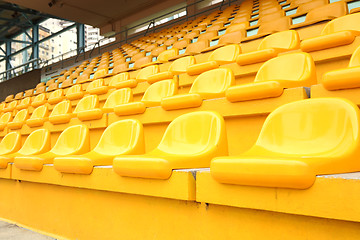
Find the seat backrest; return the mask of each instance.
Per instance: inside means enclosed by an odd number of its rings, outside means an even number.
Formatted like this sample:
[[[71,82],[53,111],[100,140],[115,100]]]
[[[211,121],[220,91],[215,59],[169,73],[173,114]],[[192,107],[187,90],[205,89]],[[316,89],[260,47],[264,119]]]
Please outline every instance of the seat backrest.
[[[13,95],[9,95],[5,98],[5,102],[9,102],[13,100],[14,99],[14,95],[12,94]]]
[[[73,94],[77,93],[82,92],[82,85],[78,84],[74,85],[67,90],[66,95],[67,96],[71,95],[69,94]]]
[[[186,71],[187,67],[191,65],[196,63],[195,57],[193,56],[187,56],[175,60],[169,67],[168,71],[172,72],[174,74],[186,73]]]
[[[357,147],[359,142],[359,111],[356,105],[345,99],[333,98],[318,98],[298,101],[281,106],[274,111],[267,117],[254,148],[259,149],[263,152],[276,152],[278,157],[280,153],[285,156],[289,155],[308,156],[320,155],[323,157],[335,157],[340,156],[351,149]]]
[[[99,79],[95,80],[92,80],[94,81],[90,82],[86,89],[87,92],[91,91],[93,89],[100,87],[105,86],[105,84],[104,79]]]
[[[148,87],[143,96],[141,101],[148,107],[153,106],[160,105],[161,99],[165,97],[172,96],[177,93],[177,87],[173,79],[169,79],[167,80],[163,80],[152,84]]]
[[[223,97],[228,87],[232,86],[235,82],[235,78],[233,73],[231,69],[225,68],[220,68],[216,69],[210,70],[200,74],[194,81],[189,92],[190,93],[196,93],[201,95],[205,99],[220,97]]]
[[[1,140],[0,145],[0,155],[10,154],[18,151],[21,147],[21,136],[19,132],[11,132],[7,134],[6,134],[4,138]]]
[[[94,79],[96,79],[100,78],[104,76],[108,73],[108,68],[106,67],[104,68],[98,69],[94,74]]]
[[[182,49],[186,48],[190,43],[190,39],[184,39],[176,41],[173,45],[173,48]]]
[[[32,113],[30,117],[30,119],[41,119],[47,117],[48,117],[49,113],[48,115],[49,110],[48,112],[48,107],[47,105],[44,105],[37,107]]]
[[[31,98],[29,97],[27,97],[21,100],[19,105],[26,105],[30,104],[31,100]]]
[[[84,97],[78,102],[78,103],[75,108],[73,112],[74,113],[78,113],[84,111],[93,109],[98,108],[99,108],[99,99],[97,95],[89,95]]]
[[[58,83],[56,82],[52,83],[54,84],[49,85],[49,86],[46,91],[49,91],[47,92],[58,89]]]
[[[162,62],[160,63],[168,62],[168,60],[169,58],[177,56],[179,54],[179,50],[176,48],[172,48],[168,50],[166,50],[162,52],[158,55],[157,61]]]
[[[105,129],[97,145],[94,149],[95,152],[102,154],[110,155],[115,156],[120,154],[131,153],[137,153],[139,154],[144,152],[144,144],[143,127],[139,120],[131,119],[127,119],[112,123]]]
[[[319,7],[311,10],[306,16],[306,21],[311,21],[321,19],[325,17],[328,18],[333,18],[333,19],[346,15],[348,12],[348,8],[346,2],[342,1],[338,1],[340,2],[336,2]]]
[[[56,116],[64,114],[71,113],[71,102],[69,100],[65,100],[55,105],[49,117]]]
[[[152,56],[148,55],[150,56],[146,56],[135,61],[134,66],[134,68],[141,68],[144,64],[148,64],[148,63],[152,62]]]
[[[63,89],[58,89],[50,93],[48,100],[56,98],[63,96]]]
[[[316,9],[325,5],[329,5],[328,0],[313,0],[309,2],[299,5],[299,8],[298,6],[296,14],[306,13],[313,9]]]
[[[254,82],[275,81],[279,82],[284,88],[298,87],[302,86],[309,87],[317,83],[316,78],[316,74],[315,65],[313,60],[311,56],[307,53],[302,52],[298,52],[279,56],[269,60],[262,65],[259,70],[255,78]]]
[[[240,23],[232,24],[226,28],[225,34],[232,33],[232,32],[243,31],[249,26],[249,23],[247,22],[242,22]]]
[[[18,112],[17,113],[14,118],[12,122],[22,122],[26,120],[27,118],[28,120],[29,114],[28,109],[23,109]]]
[[[34,90],[35,89],[28,89],[30,90],[26,90],[24,94],[24,97],[29,97],[33,96]]]
[[[114,74],[122,72],[126,70],[127,68],[128,70],[128,65],[130,65],[126,62],[118,64],[116,64],[113,69],[113,72]]]
[[[237,44],[232,44],[217,49],[212,52],[208,59],[210,61],[215,61],[219,63],[220,64],[224,64],[228,63],[235,62],[237,57],[241,52],[241,49],[239,45]]]
[[[218,35],[218,31],[216,30],[212,30],[214,31],[208,31],[199,35],[198,40],[198,41],[205,40],[210,40]]]
[[[217,148],[221,149],[221,154],[227,155],[227,146],[224,120],[221,115],[215,112],[207,111],[198,111],[181,115],[172,121],[167,128],[160,143],[156,149],[160,151],[171,154],[192,155],[207,152]]]
[[[3,111],[3,110],[6,106],[6,104],[7,103],[4,102],[0,103],[0,112]]]
[[[336,32],[347,30],[358,31],[360,31],[360,25],[357,23],[360,22],[360,13],[353,13],[355,14],[346,15],[342,17],[337,18],[327,23],[323,29],[321,33],[321,35],[325,35],[330,34]]]
[[[49,130],[45,129],[39,129],[34,131],[26,138],[26,139],[22,147],[18,152],[19,154],[28,155],[40,154],[49,151],[51,147],[51,139]]]
[[[349,62],[348,67],[356,67],[360,66],[360,46],[356,49],[355,50],[352,55]]]
[[[189,44],[186,48],[185,53],[190,54],[199,53],[206,48],[209,47],[209,40],[205,39],[206,40],[199,40],[196,42]]]
[[[152,65],[147,67],[146,67],[140,70],[137,75],[136,78],[138,80],[144,80],[144,82],[147,78],[148,77],[159,72],[160,70],[159,71],[159,66],[157,65]]]
[[[18,101],[14,100],[12,102],[8,103],[7,108],[11,109],[16,107],[18,103]]]
[[[20,92],[16,94],[14,98],[14,99],[18,100],[22,98],[24,96],[24,92]]]
[[[273,48],[277,48],[291,50],[300,48],[300,38],[298,33],[294,30],[288,30],[286,31],[285,31],[274,33],[264,38],[261,42],[258,47],[258,50],[261,50]]]
[[[103,109],[111,109],[115,107],[116,106],[123,104],[128,103],[133,101],[133,97],[132,90],[129,88],[123,88],[113,92],[108,96],[106,101],[104,104]]]
[[[114,86],[118,83],[129,79],[130,78],[130,74],[128,72],[124,72],[119,74],[118,74],[112,77],[110,81],[109,86]]]
[[[0,118],[0,123],[7,123],[11,121],[12,119],[12,112],[6,112],[8,113],[3,113]]]
[[[81,154],[88,152],[90,150],[89,131],[88,127],[85,125],[74,125],[65,129],[60,135],[51,151],[52,152],[58,155],[62,155]]]
[[[258,30],[258,34],[268,34],[283,31],[288,30],[291,24],[291,19],[288,17],[282,17],[275,20],[266,22],[260,25],[259,29]]]
[[[44,93],[42,93],[34,97],[33,102],[33,103],[40,102],[44,102],[42,101],[46,100],[46,94]]]

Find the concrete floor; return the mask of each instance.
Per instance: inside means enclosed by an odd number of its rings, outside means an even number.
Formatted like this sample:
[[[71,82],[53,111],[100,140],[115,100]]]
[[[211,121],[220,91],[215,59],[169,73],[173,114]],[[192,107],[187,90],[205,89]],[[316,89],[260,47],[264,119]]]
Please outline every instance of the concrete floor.
[[[27,229],[22,228],[14,224],[9,223],[1,221],[0,222],[0,240],[53,240],[55,239],[32,231]]]

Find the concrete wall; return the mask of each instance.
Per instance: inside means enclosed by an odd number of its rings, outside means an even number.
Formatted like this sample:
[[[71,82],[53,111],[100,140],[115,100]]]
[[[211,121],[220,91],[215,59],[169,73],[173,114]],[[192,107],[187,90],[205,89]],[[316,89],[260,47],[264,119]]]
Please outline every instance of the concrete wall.
[[[0,100],[3,101],[6,97],[7,96],[13,94],[33,88],[35,88],[38,83],[40,82],[41,76],[41,69],[37,69],[32,71],[13,78],[9,80],[0,83]]]

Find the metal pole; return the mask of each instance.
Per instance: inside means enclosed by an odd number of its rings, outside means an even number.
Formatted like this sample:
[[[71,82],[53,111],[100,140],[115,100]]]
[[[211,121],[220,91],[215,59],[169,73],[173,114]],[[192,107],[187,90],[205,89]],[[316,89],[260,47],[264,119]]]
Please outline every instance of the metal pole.
[[[32,36],[33,34],[32,41],[32,49],[33,53],[32,55],[32,59],[38,59],[39,57],[39,42],[38,44],[39,38],[39,25],[37,24],[32,27]],[[38,68],[38,64],[39,63],[35,62],[33,64],[33,69]]]

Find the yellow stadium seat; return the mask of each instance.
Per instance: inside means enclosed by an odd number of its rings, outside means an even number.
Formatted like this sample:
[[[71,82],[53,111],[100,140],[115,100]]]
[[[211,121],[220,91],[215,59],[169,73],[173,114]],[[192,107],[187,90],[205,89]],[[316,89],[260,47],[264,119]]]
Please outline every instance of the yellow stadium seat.
[[[63,99],[64,101],[65,95],[64,97],[63,89],[58,89],[54,91],[50,93],[50,94],[48,98],[48,103],[51,104],[56,104],[62,101]]]
[[[279,56],[269,60],[260,67],[253,83],[238,85],[239,86],[230,87],[226,92],[226,97],[229,101],[233,102],[251,100],[272,97],[279,97],[283,92],[283,88],[308,87],[317,83],[316,71],[314,62],[311,56],[307,53],[300,52],[298,53],[293,53]]]
[[[257,34],[252,36],[248,36],[246,39],[247,41],[262,37],[264,36],[278,32],[284,31],[289,29],[291,24],[291,18],[286,16],[274,20],[263,23],[259,26]]]
[[[77,118],[81,120],[81,121],[94,120],[99,119],[102,117],[103,113],[99,107],[99,99],[97,95],[89,95],[84,97],[78,102],[72,114],[76,114]]]
[[[16,107],[17,110],[20,110],[25,109],[29,107],[31,102],[31,97],[26,97],[22,99]]]
[[[3,112],[13,112],[11,111],[15,110],[16,106],[17,106],[18,102],[17,100],[12,100],[14,101],[9,102],[3,110]]]
[[[24,94],[23,92],[20,92],[16,94],[14,98],[15,100],[19,100],[23,98]]]
[[[352,88],[356,88],[360,87],[359,75],[360,73],[360,47],[358,47],[354,52],[352,55],[347,68],[330,71],[325,73],[322,77],[321,83],[324,87],[325,89],[330,90],[335,90]]]
[[[107,98],[102,108],[102,112],[105,113],[114,112],[114,107],[120,105],[128,103],[133,101],[133,97],[132,90],[129,88],[122,88],[111,93]]]
[[[40,87],[36,87],[34,95],[36,95],[40,94],[45,93],[46,89],[46,86],[38,86]]]
[[[55,157],[54,164],[55,169],[61,172],[84,174],[90,174],[92,171],[94,166],[103,165],[112,165],[115,156],[127,154],[140,154],[144,153],[144,145],[143,126],[138,120],[126,119],[127,120],[118,121],[108,126],[103,133],[96,147],[91,151],[79,156],[69,156]]]
[[[308,52],[321,50],[335,47],[350,44],[354,41],[356,36],[360,35],[360,25],[356,23],[360,22],[360,13],[352,14],[337,18],[327,23],[322,31],[320,36],[303,40],[301,43],[301,50]]]
[[[72,117],[72,112],[71,103],[69,100],[65,100],[55,105],[49,117],[49,121],[53,124],[59,124],[68,123]]]
[[[5,100],[6,103],[10,102],[14,100],[14,95],[10,95],[6,97]]]
[[[7,113],[3,113],[0,118],[0,131],[4,130],[8,123],[12,121],[12,112],[5,112]]]
[[[106,67],[107,68],[102,68],[97,70],[94,74],[94,79],[98,79],[103,77],[107,75],[108,73],[108,68]]]
[[[99,95],[104,94],[108,92],[109,87],[105,85],[104,79],[99,79],[91,81],[87,87],[86,92],[90,93],[91,94],[97,94]]]
[[[18,129],[22,128],[22,127],[25,123],[25,121],[29,118],[29,114],[28,109],[23,109],[18,112],[17,113],[12,121],[7,124],[7,127],[12,130]]]
[[[43,105],[47,102],[46,95],[45,93],[42,93],[34,97],[32,102],[31,105],[33,107],[37,107]]]
[[[127,82],[129,79],[130,81],[130,75],[128,72],[124,72],[113,76],[110,81],[109,83],[109,87],[112,88],[123,88],[124,86],[131,87],[136,87],[137,85],[137,81],[134,79],[131,80],[131,82]]]
[[[340,2],[336,2],[329,4],[323,5],[325,6],[315,8],[308,12],[307,14],[304,22],[296,24],[291,26],[292,29],[307,26],[322,21],[332,20],[339,17],[346,15],[348,11],[347,4],[343,1],[338,1]]]
[[[20,150],[21,146],[21,136],[19,132],[11,132],[7,134],[6,134],[4,138],[1,140],[0,145],[0,155],[6,155],[14,153]]]
[[[124,87],[128,87],[133,88],[131,87],[136,87],[138,82],[143,82],[147,80],[147,78],[155,74],[159,73],[160,70],[158,65],[152,65],[141,69],[137,74],[136,79],[130,79],[121,81],[121,85],[119,82],[118,86],[119,85],[124,88]]]
[[[0,103],[0,112],[4,112],[3,111],[6,106],[6,103],[5,102],[1,102],[3,103]]]
[[[199,107],[202,103],[203,99],[209,99],[223,97],[225,96],[225,91],[231,86],[235,84],[235,78],[233,73],[231,69],[225,68],[220,68],[216,69],[210,70],[199,75],[194,81],[188,94],[175,95],[168,97],[164,97],[161,101],[161,106],[166,110],[183,109],[181,108]]]
[[[186,71],[190,75],[197,75],[203,72],[213,69],[218,68],[220,64],[221,65],[229,63],[235,62],[238,56],[241,52],[241,47],[237,44],[233,44],[225,46],[224,46],[213,51],[208,58],[208,61],[206,62],[199,63],[188,66]]]
[[[7,168],[8,163],[12,163],[14,159],[14,157],[19,156],[23,156],[36,155],[44,153],[49,151],[51,147],[51,141],[50,134],[49,130],[45,129],[39,129],[34,131],[26,138],[26,139],[23,145],[20,150],[14,153],[12,153],[4,155],[0,155],[0,168]]]
[[[44,122],[48,120],[49,110],[48,112],[48,107],[47,105],[43,105],[38,107],[32,112],[32,113],[29,119],[26,120],[26,124],[30,127],[38,127],[43,126]]]
[[[145,111],[146,107],[150,107],[159,106],[161,102],[162,98],[172,96],[177,93],[177,85],[173,79],[167,79],[169,80],[164,80],[154,83],[148,87],[143,96],[140,102],[133,102],[121,104],[114,107],[114,110],[117,115],[124,115],[139,114]]]
[[[24,156],[15,156],[14,160],[14,164],[18,169],[26,170],[41,171],[44,164],[52,164],[55,157],[69,155],[84,154],[90,150],[89,131],[88,127],[84,125],[75,125],[67,128],[61,133],[56,142],[53,148],[49,151],[38,155]]]
[[[169,67],[168,71],[162,72],[157,73],[147,77],[147,82],[151,84],[161,80],[170,79],[171,79],[176,75],[183,73],[186,73],[187,67],[191,65],[195,64],[196,61],[194,56],[187,56],[175,60]]]
[[[184,114],[172,121],[167,128],[159,145],[152,151],[143,155],[137,155],[117,156],[113,161],[113,168],[116,173],[122,176],[146,178],[167,179],[171,176],[173,169],[196,168],[209,167],[212,158],[218,156],[227,155],[228,151],[225,124],[221,115],[215,112],[205,111],[201,111]]]
[[[169,59],[178,55],[179,54],[179,50],[176,48],[173,48],[166,50],[160,53],[157,58],[157,62],[163,63],[168,62]]]
[[[359,111],[356,105],[344,99],[336,98],[319,98],[317,99],[310,99],[289,103],[278,108],[267,117],[257,141],[250,150],[238,156],[220,157],[213,159],[211,165],[211,173],[214,179],[222,183],[269,187],[305,189],[311,187],[315,180],[316,175],[355,172],[360,171],[360,165],[357,159],[360,153],[359,138]]]
[[[246,65],[265,61],[277,56],[279,53],[292,50],[299,49],[300,47],[300,40],[299,36],[297,32],[293,30],[287,30],[289,31],[284,31],[272,34],[264,38],[259,45],[257,51],[240,54],[237,58],[236,62],[240,65]]]
[[[65,95],[66,98],[70,100],[74,100],[81,99],[84,95],[84,91],[82,89],[82,85],[80,84],[76,84],[74,85],[68,89]]]
[[[58,83],[56,82],[52,84],[45,90],[48,92],[53,91],[57,89],[58,89]]]

